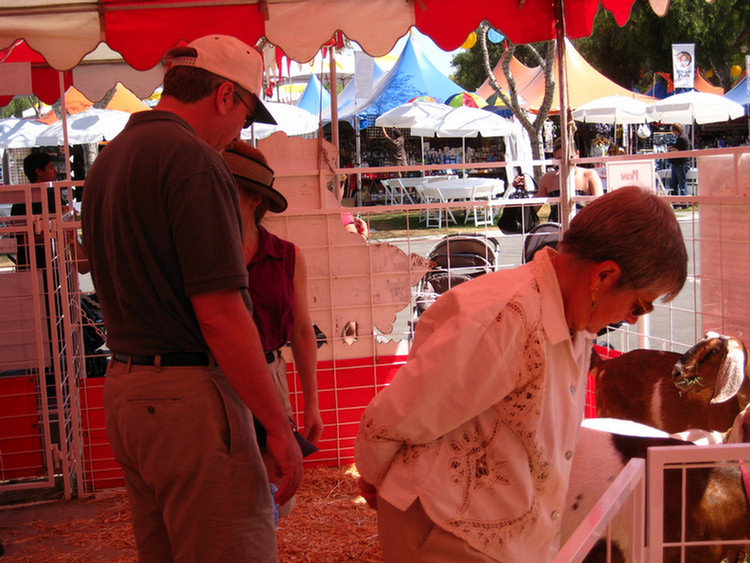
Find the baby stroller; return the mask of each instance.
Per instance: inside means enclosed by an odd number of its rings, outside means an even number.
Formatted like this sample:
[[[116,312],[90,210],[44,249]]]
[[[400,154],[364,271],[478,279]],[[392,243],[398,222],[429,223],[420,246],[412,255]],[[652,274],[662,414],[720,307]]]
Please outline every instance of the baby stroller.
[[[545,222],[537,225],[528,232],[524,239],[523,250],[523,263],[527,263],[533,260],[535,253],[546,246],[550,246],[555,250],[562,235],[561,225],[556,222]]]
[[[415,303],[410,324],[410,336],[413,336],[414,329],[422,313],[442,294],[453,287],[478,276],[496,270],[499,251],[499,244],[495,239],[476,234],[456,234],[448,234],[434,246],[428,255],[428,260],[435,262],[435,267],[426,273],[417,284]]]

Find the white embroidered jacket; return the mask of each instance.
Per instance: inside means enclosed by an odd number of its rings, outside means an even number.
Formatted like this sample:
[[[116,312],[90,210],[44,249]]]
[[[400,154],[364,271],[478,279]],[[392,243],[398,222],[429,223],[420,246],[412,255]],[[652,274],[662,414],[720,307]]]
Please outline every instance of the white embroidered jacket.
[[[572,339],[565,320],[560,290],[551,261],[555,251],[544,249],[527,266],[488,274],[455,287],[442,296],[421,316],[408,362],[396,373],[391,384],[373,399],[363,415],[355,445],[355,461],[362,477],[377,487],[379,495],[398,508],[406,510],[418,497],[431,520],[502,563],[550,560],[559,547],[560,524],[574,448],[585,403],[586,379],[593,335],[581,332]]]

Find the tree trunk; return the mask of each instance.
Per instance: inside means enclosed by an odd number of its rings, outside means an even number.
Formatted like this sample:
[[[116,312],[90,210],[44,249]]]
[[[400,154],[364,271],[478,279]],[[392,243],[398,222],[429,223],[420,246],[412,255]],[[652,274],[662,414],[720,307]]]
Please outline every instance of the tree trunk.
[[[515,52],[517,45],[507,40],[507,47],[501,59],[503,72],[508,84],[508,93],[502,90],[494,77],[490,63],[487,41],[487,35],[490,25],[485,21],[480,25],[479,32],[480,43],[483,55],[485,71],[487,75],[489,83],[502,101],[513,113],[527,131],[531,140],[532,152],[534,160],[540,160],[544,158],[543,142],[543,129],[554,97],[554,65],[556,46],[556,41],[548,41],[544,59],[532,45],[526,45],[530,50],[544,70],[545,76],[545,95],[542,105],[532,121],[532,115],[519,105],[517,88],[515,80],[510,69],[510,63]],[[534,166],[534,177],[539,180],[544,173],[544,166]]]

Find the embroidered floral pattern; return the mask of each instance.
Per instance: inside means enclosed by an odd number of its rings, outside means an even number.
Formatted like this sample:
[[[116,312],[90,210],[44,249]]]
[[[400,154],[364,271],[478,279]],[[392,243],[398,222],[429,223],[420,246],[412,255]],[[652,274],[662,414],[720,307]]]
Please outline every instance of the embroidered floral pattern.
[[[485,436],[476,420],[471,426],[463,431],[458,440],[453,440],[449,442],[448,446],[455,455],[449,459],[449,464],[452,471],[451,480],[453,484],[464,488],[463,501],[458,510],[459,514],[465,512],[469,505],[472,494],[484,488],[495,494],[497,485],[506,486],[510,484],[508,477],[502,472],[506,462],[499,459],[489,463],[487,453],[491,448],[497,437],[500,421],[496,420],[490,434]]]
[[[443,439],[439,438],[430,443],[422,444],[410,444],[406,437],[400,436],[393,432],[390,426],[382,425],[376,427],[373,417],[365,413],[360,424],[360,432],[366,438],[373,441],[380,441],[403,442],[403,444],[394,458],[393,463],[409,464],[417,461],[423,453],[430,452],[434,455],[438,454]]]
[[[449,441],[452,455],[448,461],[453,485],[463,487],[463,498],[454,518],[447,523],[455,533],[476,547],[504,546],[506,542],[537,522],[539,515],[538,498],[544,491],[550,468],[537,441],[537,428],[544,398],[545,359],[543,329],[539,321],[526,330],[527,337],[523,347],[522,362],[516,374],[519,387],[496,406],[497,416],[490,431],[483,432],[476,422],[462,432],[459,438]],[[461,518],[471,504],[472,496],[482,489],[498,492],[498,487],[512,487],[513,483],[503,471],[505,464],[499,451],[497,456],[492,456],[492,449],[502,449],[502,444],[496,442],[499,428],[504,424],[516,434],[528,453],[529,472],[533,484],[534,500],[531,506],[523,513],[513,518],[492,522]],[[513,315],[514,321],[526,325],[526,317],[522,305],[511,301],[497,317],[497,322],[508,322],[504,315]],[[487,463],[489,458],[501,458],[492,463]]]

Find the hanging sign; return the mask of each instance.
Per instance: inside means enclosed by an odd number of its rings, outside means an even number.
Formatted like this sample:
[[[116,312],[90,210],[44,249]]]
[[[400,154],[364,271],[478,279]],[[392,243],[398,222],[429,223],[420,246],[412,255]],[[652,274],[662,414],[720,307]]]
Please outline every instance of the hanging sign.
[[[637,185],[651,191],[655,190],[656,183],[654,165],[654,160],[632,160],[634,161],[612,162],[606,162],[606,187],[608,192],[626,186]]]
[[[27,61],[25,62],[8,62],[0,64],[0,95],[5,96],[25,95],[32,94],[31,63]]]
[[[672,44],[673,66],[673,80],[674,88],[687,88],[694,89],[695,67],[695,56],[694,58],[695,46],[694,42],[689,44]]]
[[[355,86],[355,97],[356,101],[366,100],[369,99],[372,93],[374,66],[374,59],[364,52],[360,51],[355,51],[354,55],[355,61],[355,72],[354,76]]]

